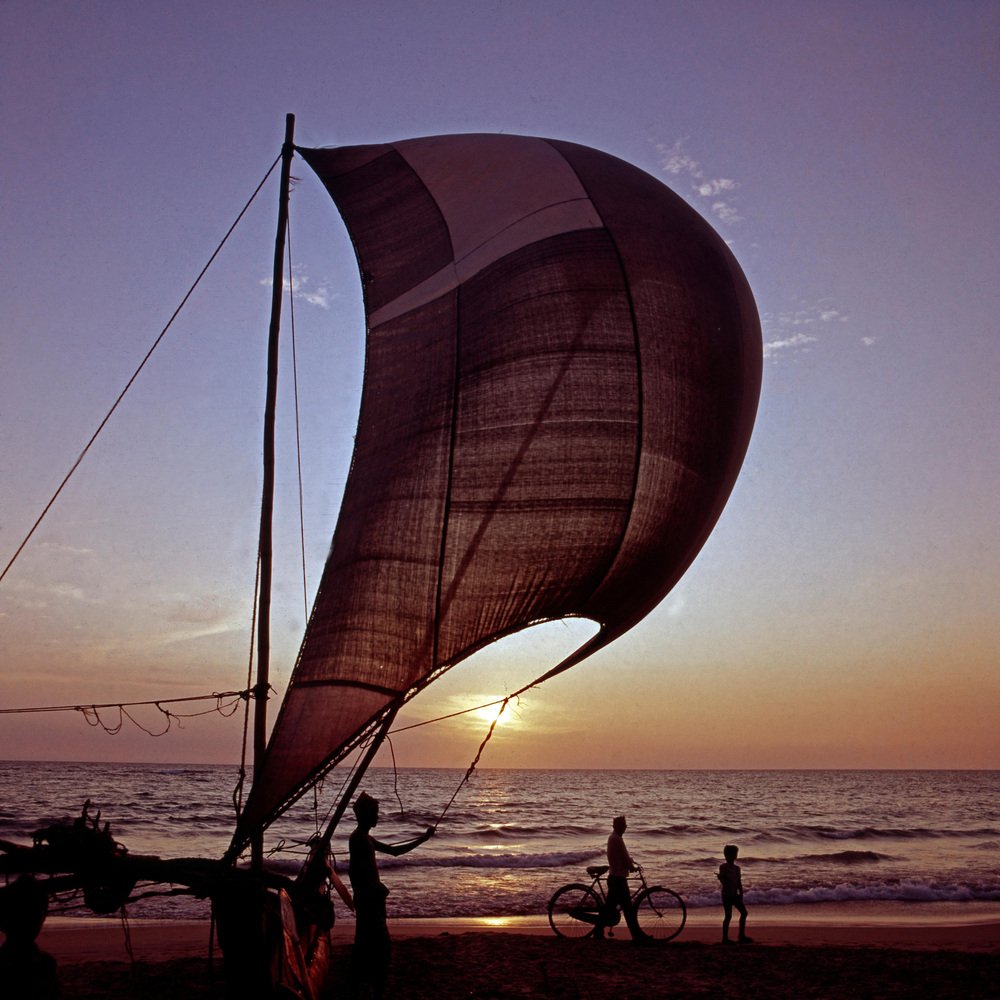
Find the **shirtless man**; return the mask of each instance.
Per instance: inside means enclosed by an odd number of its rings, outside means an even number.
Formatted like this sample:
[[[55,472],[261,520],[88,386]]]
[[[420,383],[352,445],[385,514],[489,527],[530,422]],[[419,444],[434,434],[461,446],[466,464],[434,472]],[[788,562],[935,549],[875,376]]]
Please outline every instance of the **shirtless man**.
[[[395,845],[389,845],[375,839],[370,832],[377,823],[379,816],[379,801],[362,791],[353,806],[358,825],[349,837],[349,877],[353,891],[356,914],[356,930],[352,964],[355,987],[366,981],[371,983],[374,998],[383,998],[391,951],[391,939],[387,928],[385,899],[389,891],[380,880],[376,858],[376,851],[395,856],[403,855],[423,843],[433,835],[434,829],[430,827],[416,839]]]

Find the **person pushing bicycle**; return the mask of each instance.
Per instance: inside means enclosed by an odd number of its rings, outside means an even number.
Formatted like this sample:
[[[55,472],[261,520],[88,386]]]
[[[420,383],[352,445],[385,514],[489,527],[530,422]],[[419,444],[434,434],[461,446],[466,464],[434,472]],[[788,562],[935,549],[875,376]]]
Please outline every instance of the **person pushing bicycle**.
[[[644,941],[649,939],[639,926],[631,900],[631,896],[628,885],[628,875],[637,870],[637,866],[632,859],[625,845],[623,838],[627,825],[624,815],[613,818],[613,828],[607,842],[607,856],[609,868],[607,879],[608,890],[605,910],[595,929],[594,939],[605,939],[604,929],[617,923],[617,910],[621,908],[633,941]]]

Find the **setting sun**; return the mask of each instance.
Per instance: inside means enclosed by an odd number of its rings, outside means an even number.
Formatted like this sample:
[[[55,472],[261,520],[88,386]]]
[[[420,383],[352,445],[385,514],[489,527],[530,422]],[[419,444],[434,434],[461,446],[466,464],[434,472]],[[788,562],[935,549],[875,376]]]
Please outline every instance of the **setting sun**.
[[[502,696],[484,704],[485,700],[476,702],[480,707],[476,708],[470,712],[470,717],[490,725],[496,722],[497,726],[507,726],[519,719],[516,713],[517,705],[517,698],[505,704]]]

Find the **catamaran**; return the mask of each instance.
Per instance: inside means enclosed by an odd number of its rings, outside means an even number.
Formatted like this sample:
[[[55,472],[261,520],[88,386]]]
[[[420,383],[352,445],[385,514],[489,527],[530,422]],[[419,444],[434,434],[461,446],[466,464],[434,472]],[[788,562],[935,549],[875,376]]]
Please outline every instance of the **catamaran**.
[[[212,902],[233,996],[271,996],[277,988],[313,998],[325,971],[328,922],[315,902],[330,890],[327,856],[331,837],[401,707],[456,664],[490,643],[539,623],[577,617],[597,623],[596,635],[521,691],[566,670],[627,632],[664,598],[692,562],[724,509],[748,447],[760,389],[762,350],[758,315],[748,283],[728,246],[703,218],[658,179],[611,155],[567,141],[505,134],[439,135],[364,146],[298,148],[289,115],[282,152],[264,436],[265,472],[260,534],[253,782],[223,859],[136,858],[106,837],[85,811],[73,827],[40,832],[33,847],[1,843],[0,872],[30,874],[47,894],[80,887],[96,912],[111,912],[127,900],[138,880],[179,884]],[[276,372],[291,164],[300,155],[329,192],[355,245],[367,322],[365,375],[352,463],[330,551],[287,690],[268,739],[269,621]],[[350,758],[356,762],[324,829],[318,832],[299,878],[273,874],[263,862],[263,832],[327,773]]]

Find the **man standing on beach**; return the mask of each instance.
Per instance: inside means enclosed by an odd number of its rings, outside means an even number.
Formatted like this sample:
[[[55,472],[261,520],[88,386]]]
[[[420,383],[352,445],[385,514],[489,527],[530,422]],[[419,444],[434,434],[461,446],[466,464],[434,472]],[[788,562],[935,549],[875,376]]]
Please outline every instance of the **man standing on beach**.
[[[423,843],[433,835],[434,829],[430,827],[416,839],[396,845],[389,845],[375,839],[370,832],[379,819],[379,801],[362,791],[353,806],[358,825],[349,837],[349,876],[353,892],[356,917],[355,943],[352,959],[352,976],[356,991],[363,982],[371,983],[373,997],[379,1000],[383,997],[391,953],[391,939],[387,928],[385,899],[389,891],[380,880],[375,852],[379,851],[394,856],[405,854]]]
[[[604,926],[612,926],[619,906],[623,913],[633,941],[642,941],[647,937],[638,924],[632,904],[628,884],[628,875],[637,869],[624,843],[623,835],[627,827],[626,818],[622,815],[613,818],[613,828],[607,842],[607,855],[609,868],[607,882],[608,886],[606,910],[595,931],[595,939],[604,939]]]

